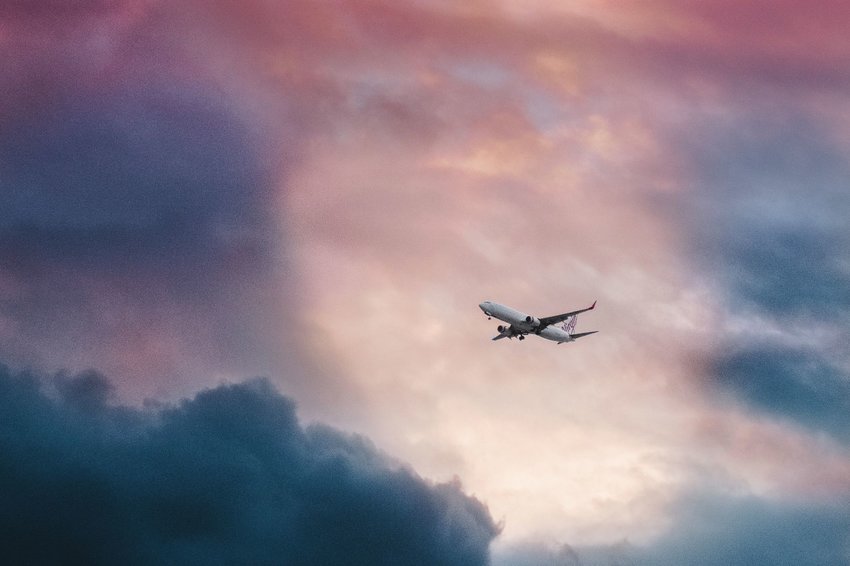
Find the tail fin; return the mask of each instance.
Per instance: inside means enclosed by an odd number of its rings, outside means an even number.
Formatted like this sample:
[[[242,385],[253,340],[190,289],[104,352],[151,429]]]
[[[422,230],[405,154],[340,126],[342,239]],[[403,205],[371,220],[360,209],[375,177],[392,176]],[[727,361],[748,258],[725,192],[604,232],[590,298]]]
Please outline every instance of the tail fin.
[[[577,322],[577,315],[574,315],[568,319],[562,324],[561,328],[569,334],[572,335],[575,330]]]

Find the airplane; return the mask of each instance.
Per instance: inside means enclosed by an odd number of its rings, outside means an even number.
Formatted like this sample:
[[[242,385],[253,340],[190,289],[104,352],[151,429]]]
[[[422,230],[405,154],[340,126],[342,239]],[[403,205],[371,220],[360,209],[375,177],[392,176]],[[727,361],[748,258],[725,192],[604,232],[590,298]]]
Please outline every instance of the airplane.
[[[594,331],[579,333],[574,333],[578,314],[593,310],[596,305],[596,300],[590,307],[566,313],[547,317],[538,318],[518,311],[506,306],[490,301],[484,301],[478,305],[490,321],[492,316],[510,325],[506,326],[500,324],[497,328],[499,334],[491,340],[498,340],[504,338],[512,339],[516,335],[521,341],[529,334],[534,334],[546,339],[554,341],[560,344],[574,341],[579,338],[598,332]],[[559,322],[564,324],[556,326]]]

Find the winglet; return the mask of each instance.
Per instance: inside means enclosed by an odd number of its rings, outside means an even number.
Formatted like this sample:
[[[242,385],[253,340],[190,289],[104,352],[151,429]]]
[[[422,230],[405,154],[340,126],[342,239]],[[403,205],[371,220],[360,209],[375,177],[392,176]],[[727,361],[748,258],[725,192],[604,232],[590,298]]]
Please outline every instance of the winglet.
[[[591,310],[595,308],[597,301],[593,301],[595,302],[590,306],[588,310]]]

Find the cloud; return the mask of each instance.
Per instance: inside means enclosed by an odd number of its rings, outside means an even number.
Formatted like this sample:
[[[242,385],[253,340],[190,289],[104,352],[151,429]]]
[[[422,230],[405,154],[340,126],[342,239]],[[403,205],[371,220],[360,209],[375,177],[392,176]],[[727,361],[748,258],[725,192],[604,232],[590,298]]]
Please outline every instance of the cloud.
[[[635,544],[625,541],[613,545],[553,547],[538,543],[516,544],[495,552],[493,562],[495,566],[524,566],[528,564],[549,564],[561,566],[669,566],[686,564],[697,566],[723,565],[740,566],[837,566],[846,564],[850,551],[850,516],[846,501],[822,502],[778,502],[751,496],[737,496],[724,493],[710,492],[704,489],[685,494],[678,499],[671,510],[672,526],[667,533],[647,544]]]
[[[850,412],[850,377],[839,368],[830,365],[825,356],[814,351],[773,345],[748,345],[740,349],[717,354],[712,369],[715,383],[736,393],[752,406],[782,418],[790,418],[808,427],[829,433],[845,442],[850,442],[850,423],[846,417]]]
[[[512,545],[494,554],[493,566],[538,566],[542,564],[549,566],[580,566],[584,563],[572,547],[565,545],[558,549],[554,550],[545,545],[525,542]]]
[[[828,488],[838,485],[845,455],[832,447],[807,450],[811,428],[841,435],[840,429],[811,414],[821,391],[805,389],[814,367],[838,384],[841,348],[811,347],[812,339],[846,322],[844,155],[806,115],[797,120],[801,96],[834,96],[846,83],[845,18],[833,2],[801,13],[789,0],[776,11],[757,2],[650,3],[626,12],[608,2],[540,3],[541,12],[511,10],[507,0],[457,6],[365,0],[325,6],[310,2],[144,2],[91,0],[58,11],[20,2],[4,9],[0,80],[9,89],[0,104],[0,181],[4,187],[0,217],[0,359],[38,367],[99,367],[113,378],[116,394],[95,376],[56,386],[68,404],[97,407],[113,396],[183,395],[222,376],[269,374],[296,381],[298,372],[278,372],[300,354],[345,366],[346,384],[361,394],[355,402],[342,385],[318,378],[288,389],[306,410],[346,423],[348,405],[369,416],[351,424],[437,478],[462,473],[508,521],[510,537],[535,533],[594,542],[615,540],[624,529],[641,541],[663,528],[669,491],[688,472],[690,457],[724,466],[741,480],[771,486],[809,484],[811,469],[827,466]],[[474,307],[484,294],[535,312],[596,297],[608,306],[584,322],[604,332],[577,350],[483,349]],[[714,327],[715,285],[724,286],[731,310],[786,328],[781,343],[726,332],[731,314]],[[730,428],[718,427],[711,455],[693,449],[691,425],[708,411]],[[719,385],[748,404],[714,405],[692,387],[707,366]],[[772,353],[789,360],[780,395],[762,395],[771,379],[755,365]],[[839,464],[772,467],[790,452],[829,455]],[[681,241],[689,237],[701,271],[682,258]],[[769,437],[769,457],[752,458],[751,445]],[[777,425],[762,437],[742,434],[767,420]],[[717,341],[716,358],[696,360],[705,344]],[[806,345],[784,350],[796,327]],[[795,405],[787,395],[800,390],[810,395]],[[840,94],[822,115],[845,107]],[[834,420],[842,405],[829,403],[825,414]]]
[[[187,392],[212,373],[220,375],[270,374],[299,364],[286,339],[290,279],[285,257],[284,227],[278,214],[278,201],[293,161],[298,135],[285,127],[284,103],[264,105],[269,115],[260,123],[249,110],[259,90],[246,81],[239,96],[220,75],[213,54],[201,61],[166,32],[155,8],[144,9],[131,2],[91,3],[82,7],[62,34],[50,34],[54,22],[26,9],[1,15],[16,24],[3,39],[16,55],[0,64],[0,81],[9,87],[9,96],[0,101],[0,115],[5,125],[0,136],[0,181],[3,193],[0,215],[0,354],[12,362],[45,369],[99,367],[112,375],[121,391],[134,399],[173,390],[175,378]]]
[[[297,421],[293,402],[277,393],[265,379],[206,390],[176,406],[153,406],[140,410],[108,404],[109,382],[96,372],[57,379],[52,396],[44,392],[45,381],[1,367],[0,372],[0,491],[3,501],[0,520],[5,559],[12,563],[104,563],[401,564],[486,564],[489,544],[499,531],[483,504],[462,493],[458,482],[432,485],[380,453],[366,438],[345,435],[321,424],[303,428]]]
[[[696,177],[694,199],[698,216],[687,218],[698,227],[693,232],[698,252],[709,255],[704,259],[720,264],[719,276],[726,282],[734,298],[765,312],[780,315],[813,314],[823,318],[843,317],[850,308],[850,287],[846,278],[847,238],[842,223],[850,207],[845,186],[849,171],[833,132],[815,116],[800,108],[793,108],[780,116],[767,112],[732,112],[719,128],[704,124],[702,141],[682,140],[689,149]]]
[[[668,535],[641,552],[643,559],[638,563],[658,565],[691,564],[696,566],[717,564],[758,566],[765,565],[821,565],[826,566],[846,564],[850,550],[850,540],[847,533],[850,526],[847,501],[820,504],[780,503],[752,497],[734,497],[704,493],[690,495],[681,499],[674,510],[675,526]]]
[[[846,420],[850,380],[844,360],[849,352],[841,331],[850,318],[850,286],[847,275],[850,258],[845,220],[850,211],[845,182],[849,172],[835,131],[799,103],[780,115],[768,109],[752,111],[736,107],[713,125],[700,124],[704,138],[682,142],[693,165],[693,192],[684,195],[683,232],[689,234],[692,257],[726,299],[728,307],[720,315],[715,349],[705,364],[711,390],[730,392],[750,407],[819,432],[826,432],[845,444],[850,438]]]

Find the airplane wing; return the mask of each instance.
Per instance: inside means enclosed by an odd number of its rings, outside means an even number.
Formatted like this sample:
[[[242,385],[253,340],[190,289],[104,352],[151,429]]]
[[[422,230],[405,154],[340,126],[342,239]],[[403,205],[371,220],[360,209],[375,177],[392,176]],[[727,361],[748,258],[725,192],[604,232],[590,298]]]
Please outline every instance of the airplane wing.
[[[590,306],[590,307],[571,312],[548,317],[540,318],[540,325],[537,329],[542,329],[548,326],[565,320],[574,315],[580,314],[594,309],[596,305],[596,301]],[[577,334],[572,336],[578,336]]]
[[[499,327],[500,331],[499,335],[492,338],[492,340],[498,340],[504,338],[511,338],[518,335],[520,336],[520,339],[522,339],[522,334],[518,332],[514,329],[513,325],[511,325],[506,328],[502,326]]]

